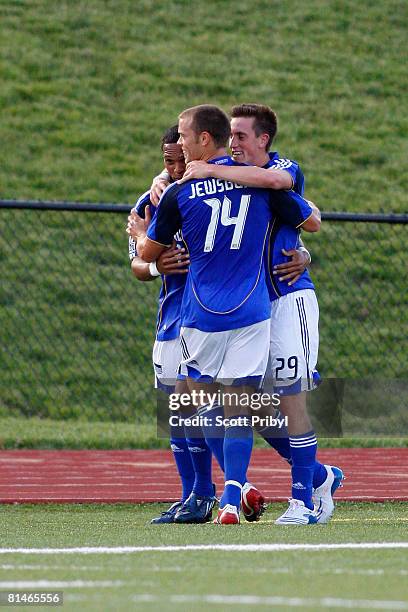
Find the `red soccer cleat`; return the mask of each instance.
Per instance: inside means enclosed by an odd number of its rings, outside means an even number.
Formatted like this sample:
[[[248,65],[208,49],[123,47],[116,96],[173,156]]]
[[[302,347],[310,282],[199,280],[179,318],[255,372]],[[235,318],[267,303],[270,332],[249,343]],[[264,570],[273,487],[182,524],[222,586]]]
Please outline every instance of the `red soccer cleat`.
[[[258,521],[266,509],[265,499],[258,489],[248,482],[242,487],[241,504],[245,519],[249,522]]]
[[[240,524],[240,520],[238,508],[235,505],[227,504],[223,509],[219,509],[217,517],[213,520],[214,524],[221,524],[225,525]]]

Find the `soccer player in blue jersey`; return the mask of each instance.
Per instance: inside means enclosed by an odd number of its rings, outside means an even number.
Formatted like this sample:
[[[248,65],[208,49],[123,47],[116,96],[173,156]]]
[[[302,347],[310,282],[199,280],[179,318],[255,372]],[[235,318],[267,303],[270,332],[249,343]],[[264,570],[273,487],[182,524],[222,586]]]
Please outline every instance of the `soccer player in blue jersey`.
[[[288,254],[299,245],[300,231],[276,218],[272,227],[267,252],[267,279],[272,302],[271,317],[271,338],[270,359],[267,376],[281,396],[280,411],[288,417],[289,443],[283,438],[274,438],[274,431],[269,434],[271,446],[279,445],[282,456],[290,456],[292,461],[292,497],[287,511],[277,520],[277,524],[306,524],[310,522],[311,512],[315,507],[317,522],[327,523],[334,510],[333,495],[343,479],[342,471],[335,466],[323,465],[316,460],[317,440],[306,407],[306,392],[314,389],[318,374],[315,369],[318,351],[318,323],[319,311],[312,281],[307,270],[288,284],[282,281],[280,269],[287,264]],[[221,167],[194,162],[188,166],[183,180],[211,177],[275,189],[292,189],[302,195],[304,188],[304,177],[297,163],[288,159],[282,159],[276,151],[270,154],[269,150],[277,129],[276,115],[269,107],[255,104],[244,104],[233,107],[231,114],[231,135],[230,144],[233,159],[253,167]],[[267,430],[261,433],[268,440]]]
[[[159,309],[157,319],[156,337],[153,350],[153,362],[156,386],[169,394],[175,391],[176,385],[178,393],[187,392],[187,387],[182,381],[176,382],[177,374],[181,358],[181,352],[179,339],[180,329],[180,308],[185,285],[189,261],[181,235],[176,235],[173,245],[162,253],[156,262],[147,263],[138,257],[134,240],[129,236],[129,255],[133,274],[141,281],[151,281],[161,275],[162,284],[159,297]],[[152,520],[153,524],[173,523],[176,513],[189,497],[196,481],[196,487],[200,492],[203,487],[210,492],[207,513],[202,518],[208,520],[211,516],[211,511],[215,501],[213,494],[211,472],[211,452],[202,437],[194,439],[184,427],[174,425],[170,432],[170,444],[182,486],[182,494],[181,499],[160,515]],[[176,125],[167,130],[163,136],[161,145],[165,167],[172,182],[181,178],[185,169],[185,162],[181,146],[177,143],[179,136]],[[135,211],[144,219],[146,205],[152,217],[156,212],[150,201],[148,191],[137,200]]]
[[[180,381],[174,384],[181,358],[179,338],[181,299],[185,284],[185,278],[174,278],[168,275],[187,273],[188,254],[181,254],[185,251],[181,236],[177,235],[177,246],[169,248],[161,254],[157,263],[148,264],[137,256],[136,245],[132,237],[132,212],[128,218],[129,254],[133,273],[140,281],[151,281],[161,274],[163,282],[159,299],[160,306],[157,321],[157,333],[153,351],[153,363],[156,377],[156,386],[170,394],[176,389],[179,394],[187,390]],[[181,501],[175,503],[160,516],[152,520],[152,523],[173,523],[177,512],[177,522],[203,522],[210,517],[215,496],[201,496],[194,492],[195,472],[196,467],[202,470],[202,465],[208,461],[207,449],[201,439],[198,443],[189,430],[172,427],[171,436],[171,446],[182,484],[183,493]],[[162,141],[162,149],[167,178],[173,182],[181,178],[185,169],[185,163],[181,145],[177,144],[178,137],[177,124],[165,132]],[[263,496],[252,483],[244,483],[242,504],[245,518],[251,522],[259,519],[265,508]],[[148,191],[139,198],[134,210],[144,218],[145,214],[145,206],[149,206],[151,217],[155,214]],[[222,450],[214,453],[223,471],[224,469]],[[215,405],[213,409],[213,415],[222,414],[222,406]],[[222,442],[221,438],[211,439],[217,450]],[[211,475],[207,469],[208,481],[211,484]],[[194,452],[190,458],[188,452]],[[201,492],[196,486],[195,491]]]
[[[247,407],[240,399],[258,385],[265,371],[269,352],[270,305],[265,278],[263,255],[271,221],[278,212],[287,222],[295,227],[302,225],[310,231],[316,231],[321,223],[308,202],[296,194],[255,189],[226,181],[194,181],[181,185],[171,185],[164,194],[146,236],[144,223],[139,224],[138,252],[147,262],[154,261],[171,242],[172,235],[181,228],[190,254],[190,268],[183,298],[181,338],[183,350],[182,370],[188,377],[190,391],[208,391],[208,384],[216,380],[224,382],[226,394],[239,399],[224,404],[226,427],[224,443],[225,487],[217,520],[222,524],[238,523],[241,494],[252,449],[252,429],[247,418]],[[233,165],[225,150],[230,132],[229,120],[218,107],[203,105],[183,112],[179,118],[180,139],[186,161],[202,159],[218,165]]]
[[[264,499],[262,495],[253,484],[246,482],[242,489],[242,508],[246,521],[258,521],[265,508]],[[310,259],[310,253],[300,245],[297,249],[289,250],[287,253],[289,260],[280,266],[280,271],[282,275],[282,280],[292,283],[304,270]],[[219,429],[216,435],[212,435],[211,428],[211,421],[223,415],[223,405],[214,404],[211,411],[206,411],[210,425],[203,426],[204,433],[208,434],[207,442],[223,471],[223,432]],[[285,460],[291,463],[290,448],[286,428],[281,427],[278,432],[280,437],[275,437],[276,433],[269,428],[262,428],[259,432],[269,444],[274,447]],[[154,180],[150,195],[150,201],[154,201],[157,205],[162,193],[169,183],[170,174],[167,169]],[[189,511],[190,500],[188,499],[183,510],[183,521],[193,522],[197,504],[193,503],[193,510]],[[139,266],[147,268],[147,264],[139,258]],[[181,512],[178,511],[178,521],[181,521]],[[132,241],[133,249],[135,243]],[[131,232],[131,225],[128,230]]]

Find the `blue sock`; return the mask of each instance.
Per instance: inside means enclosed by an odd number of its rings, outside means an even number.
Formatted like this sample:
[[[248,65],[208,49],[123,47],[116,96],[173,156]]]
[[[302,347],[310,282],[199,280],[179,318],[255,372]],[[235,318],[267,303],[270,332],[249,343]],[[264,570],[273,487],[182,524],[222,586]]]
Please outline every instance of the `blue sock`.
[[[313,509],[312,496],[313,475],[316,462],[317,441],[313,430],[306,433],[294,436],[290,436],[289,440],[291,449],[292,459],[292,497],[304,502],[305,506],[312,510]]]
[[[193,488],[193,492],[200,497],[204,497],[213,496],[212,471],[212,458],[211,451],[206,443],[205,439],[200,428],[196,426],[190,426],[184,425],[185,435],[192,462],[194,468],[195,476]]]
[[[315,463],[313,475],[313,488],[317,488],[317,487],[321,486],[327,477],[327,471],[324,465],[317,461],[315,461]]]
[[[246,481],[246,474],[250,460],[253,442],[253,431],[248,418],[241,415],[229,418],[230,425],[225,428],[224,449],[225,473],[225,488],[220,503],[220,509],[229,504],[239,507],[241,499],[241,491],[242,487]],[[233,424],[235,419],[239,419],[238,424]]]
[[[281,427],[271,425],[261,428],[256,427],[257,431],[269,445],[277,451],[279,455],[291,465],[292,463],[291,451],[287,429],[285,425]],[[278,411],[274,418],[282,419],[283,415]]]
[[[225,429],[223,425],[217,425],[216,417],[220,417],[223,418],[224,414],[222,406],[218,405],[208,410],[208,405],[198,408],[198,414],[203,417],[202,429],[206,439],[207,444],[211,450],[212,453],[216,459],[222,471],[224,472],[224,441]]]
[[[185,501],[189,496],[193,488],[195,478],[195,474],[193,464],[185,437],[175,437],[180,432],[175,432],[172,427],[170,442],[171,448],[181,482],[182,486],[182,494],[181,501]],[[184,427],[183,430],[184,435]]]

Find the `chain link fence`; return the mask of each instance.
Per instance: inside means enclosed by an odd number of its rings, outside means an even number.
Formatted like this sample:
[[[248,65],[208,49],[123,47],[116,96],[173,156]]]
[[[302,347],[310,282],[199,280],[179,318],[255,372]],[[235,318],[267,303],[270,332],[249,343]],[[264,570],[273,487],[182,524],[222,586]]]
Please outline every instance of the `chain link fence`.
[[[140,283],[130,273],[125,226],[130,206],[0,201],[0,252],[1,274],[0,305],[0,416],[36,416],[63,419],[81,418],[87,420],[148,422],[155,410],[151,353],[154,337],[159,282]],[[354,379],[405,379],[408,371],[408,329],[405,243],[408,216],[330,214],[323,215],[325,221],[319,234],[303,236],[312,254],[312,272],[321,309],[319,370],[325,378]]]

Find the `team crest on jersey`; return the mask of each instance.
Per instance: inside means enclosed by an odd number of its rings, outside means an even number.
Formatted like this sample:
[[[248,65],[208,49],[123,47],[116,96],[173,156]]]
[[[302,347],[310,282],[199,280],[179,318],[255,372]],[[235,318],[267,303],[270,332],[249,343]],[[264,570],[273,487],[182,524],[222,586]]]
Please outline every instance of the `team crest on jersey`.
[[[293,165],[292,161],[289,159],[285,158],[281,158],[279,159],[274,161],[273,165],[269,168],[276,169],[284,169],[288,168]]]

